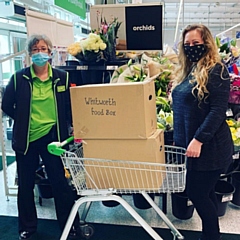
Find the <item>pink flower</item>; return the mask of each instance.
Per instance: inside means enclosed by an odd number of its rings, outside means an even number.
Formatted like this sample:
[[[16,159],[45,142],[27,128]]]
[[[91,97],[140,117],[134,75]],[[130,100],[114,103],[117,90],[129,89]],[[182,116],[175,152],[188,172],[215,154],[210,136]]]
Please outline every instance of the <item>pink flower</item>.
[[[103,34],[107,34],[108,29],[108,25],[107,25],[103,23],[102,24],[101,29],[102,27],[102,32]]]

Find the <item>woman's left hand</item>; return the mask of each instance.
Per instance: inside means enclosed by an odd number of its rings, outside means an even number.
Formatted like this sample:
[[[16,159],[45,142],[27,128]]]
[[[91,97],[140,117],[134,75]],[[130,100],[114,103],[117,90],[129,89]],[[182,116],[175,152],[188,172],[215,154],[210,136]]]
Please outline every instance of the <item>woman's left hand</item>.
[[[186,151],[186,155],[187,157],[191,157],[196,158],[200,156],[202,143],[197,140],[194,138],[189,144]]]

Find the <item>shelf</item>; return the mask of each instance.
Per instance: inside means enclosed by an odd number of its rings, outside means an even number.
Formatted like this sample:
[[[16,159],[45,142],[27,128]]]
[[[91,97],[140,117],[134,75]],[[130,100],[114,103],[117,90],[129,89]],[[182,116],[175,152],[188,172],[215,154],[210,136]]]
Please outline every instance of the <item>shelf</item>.
[[[97,70],[106,71],[115,70],[120,67],[118,66],[120,65],[95,65],[97,66],[91,65],[78,65],[74,66],[57,66],[55,67],[60,69],[67,70]]]
[[[113,71],[117,69],[121,66],[127,64],[127,63],[129,60],[129,58],[124,58],[122,59],[117,59],[114,61],[103,62],[99,62],[95,64],[94,63],[86,64],[82,62],[74,61],[76,60],[71,61],[71,60],[66,62],[67,66],[56,66],[56,68],[62,69],[67,71],[70,70],[80,70],[87,71],[91,70],[100,71]]]

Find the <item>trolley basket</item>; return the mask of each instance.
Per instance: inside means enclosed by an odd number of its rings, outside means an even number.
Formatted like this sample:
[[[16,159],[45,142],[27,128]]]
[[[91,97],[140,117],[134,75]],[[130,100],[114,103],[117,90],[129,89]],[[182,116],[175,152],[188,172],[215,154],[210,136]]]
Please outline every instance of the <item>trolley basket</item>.
[[[168,218],[150,197],[147,193],[160,193],[183,192],[185,188],[186,162],[185,149],[180,147],[165,145],[164,149],[165,153],[165,164],[156,163],[106,159],[88,158],[84,158],[82,144],[73,144],[70,151],[66,151],[61,147],[73,140],[73,136],[62,143],[52,143],[48,145],[48,150],[53,154],[60,156],[65,168],[69,170],[73,184],[77,190],[77,194],[81,196],[75,203],[70,214],[64,230],[61,237],[61,240],[67,239],[71,226],[81,204],[86,202],[101,201],[117,201],[125,208],[154,239],[163,240],[146,222],[124,199],[114,194],[118,193],[122,194],[141,193],[148,202],[171,230],[174,239],[184,239],[180,232],[176,229]]]

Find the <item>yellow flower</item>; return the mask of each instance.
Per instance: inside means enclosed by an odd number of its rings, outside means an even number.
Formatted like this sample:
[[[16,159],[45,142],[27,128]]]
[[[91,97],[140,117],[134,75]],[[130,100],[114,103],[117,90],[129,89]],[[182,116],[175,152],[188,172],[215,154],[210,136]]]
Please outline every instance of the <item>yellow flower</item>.
[[[107,46],[106,43],[102,42],[100,42],[99,46],[100,50],[105,50]]]
[[[237,136],[236,135],[237,131],[234,127],[230,127],[230,131],[232,136],[233,141],[236,141],[237,140]]]
[[[235,125],[235,122],[231,119],[227,120],[226,119],[228,126],[230,126],[230,127]]]
[[[70,44],[67,49],[67,52],[73,56],[75,56],[82,51],[81,47],[80,42],[76,42],[71,44]]]
[[[235,141],[237,140],[237,138],[233,133],[232,135],[232,140]]]
[[[226,120],[230,130],[233,142],[235,146],[240,146],[240,122],[235,120],[236,119],[229,119],[227,120]]]
[[[107,48],[107,44],[101,39],[100,35],[99,35],[95,33],[90,33],[87,38],[83,39],[78,42],[73,43],[68,46],[67,51],[67,52],[73,56],[75,56],[82,52],[84,55],[84,51],[92,51],[96,53],[100,52],[98,51],[103,51]]]
[[[65,172],[65,176],[68,180],[71,176],[69,170],[66,168],[64,168]]]

